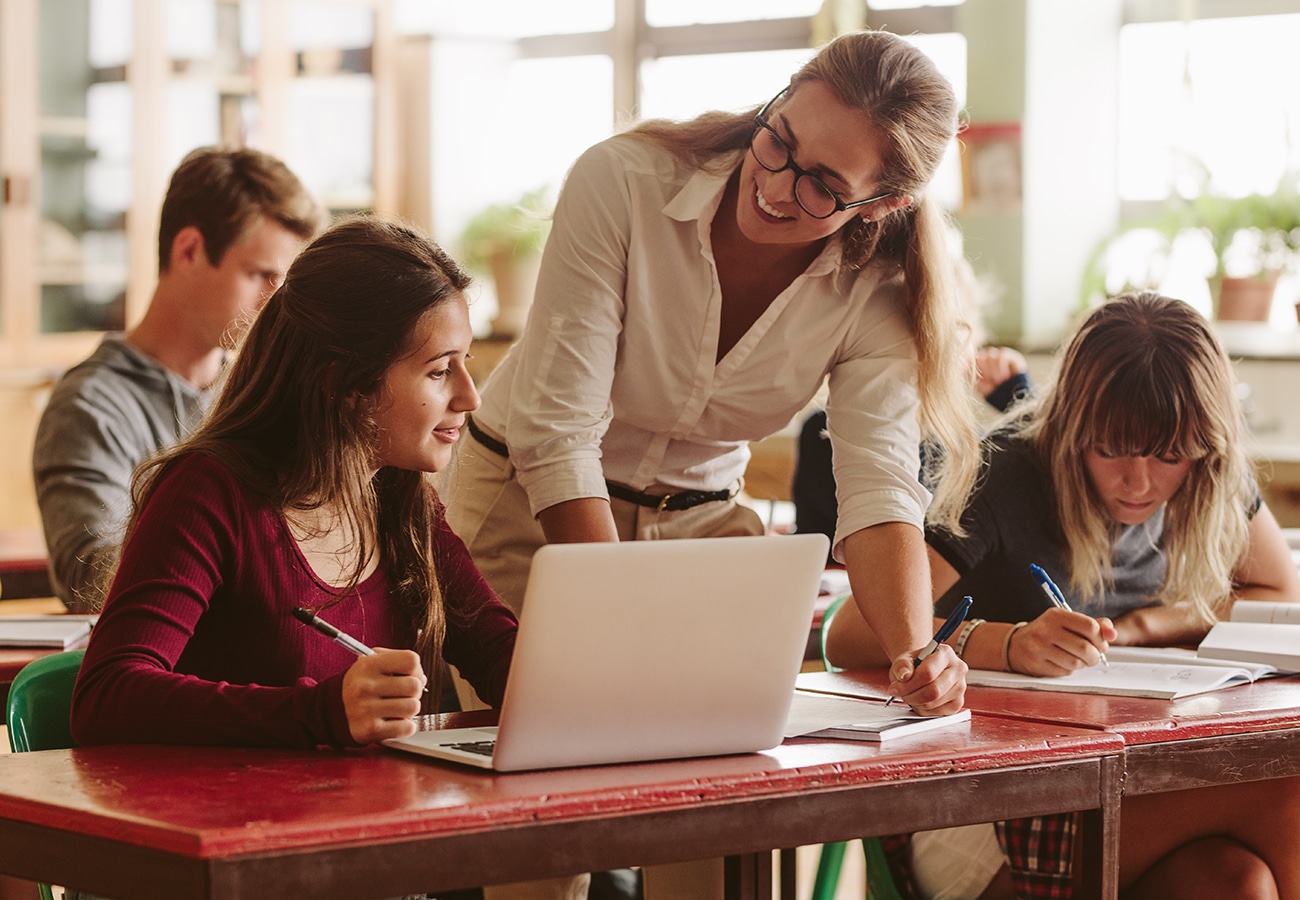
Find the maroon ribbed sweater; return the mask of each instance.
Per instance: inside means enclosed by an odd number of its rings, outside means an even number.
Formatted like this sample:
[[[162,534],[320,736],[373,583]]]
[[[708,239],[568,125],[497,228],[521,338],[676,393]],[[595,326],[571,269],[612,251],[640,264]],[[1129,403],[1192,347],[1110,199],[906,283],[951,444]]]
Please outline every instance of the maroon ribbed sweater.
[[[314,576],[279,513],[253,501],[227,469],[208,456],[195,454],[182,459],[154,490],[126,547],[101,618],[92,635],[74,694],[72,729],[79,744],[132,743],[210,744],[300,747],[353,745],[342,703],[342,677],[356,657],[291,616],[293,606],[322,607],[337,598],[337,592]],[[463,544],[441,518],[435,534],[438,575],[447,610],[447,634],[442,653],[490,704],[501,704],[518,623],[483,580]],[[413,648],[414,627],[390,596],[383,565],[350,597],[320,612],[321,617],[372,647]]]

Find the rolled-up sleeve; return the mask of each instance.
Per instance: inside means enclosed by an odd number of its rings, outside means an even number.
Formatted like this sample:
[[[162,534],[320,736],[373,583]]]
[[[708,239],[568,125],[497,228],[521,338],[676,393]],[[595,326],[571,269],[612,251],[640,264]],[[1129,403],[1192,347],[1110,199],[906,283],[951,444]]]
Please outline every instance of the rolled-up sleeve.
[[[533,307],[513,375],[506,437],[520,481],[527,491],[533,515],[561,501],[585,496],[607,497],[599,446],[612,416],[610,396],[623,322],[631,207],[623,165],[605,144],[584,154],[574,166],[559,199],[543,258]]]
[[[842,558],[841,544],[849,535],[864,528],[888,522],[908,522],[922,530],[931,494],[920,484],[918,362],[915,343],[900,314],[881,319],[849,341],[842,356],[830,373],[827,408],[828,432],[832,444],[839,513],[833,552],[836,558]]]

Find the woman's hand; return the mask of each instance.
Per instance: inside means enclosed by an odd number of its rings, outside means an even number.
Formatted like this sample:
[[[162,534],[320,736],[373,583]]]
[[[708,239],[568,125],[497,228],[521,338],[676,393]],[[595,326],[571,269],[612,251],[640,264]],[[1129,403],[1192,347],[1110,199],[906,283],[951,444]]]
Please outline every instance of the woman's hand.
[[[891,695],[908,704],[917,712],[926,715],[944,715],[959,712],[963,707],[968,667],[947,644],[941,644],[936,651],[918,664],[914,662],[920,650],[905,653],[894,659],[890,668],[891,681],[888,691]]]
[[[1027,370],[1027,362],[1024,356],[1014,349],[1006,347],[985,347],[977,350],[975,354],[976,376],[976,387],[981,397],[986,397],[1010,378]]]
[[[1108,617],[1094,618],[1085,614],[1053,607],[1013,633],[1006,657],[1013,671],[1036,676],[1060,676],[1097,664],[1117,635],[1116,628]]]
[[[422,693],[427,682],[418,655],[410,650],[377,649],[374,655],[359,658],[345,673],[342,686],[342,696],[351,736],[358,744],[367,744],[390,738],[405,737],[415,732],[417,727],[412,718],[419,713]]]

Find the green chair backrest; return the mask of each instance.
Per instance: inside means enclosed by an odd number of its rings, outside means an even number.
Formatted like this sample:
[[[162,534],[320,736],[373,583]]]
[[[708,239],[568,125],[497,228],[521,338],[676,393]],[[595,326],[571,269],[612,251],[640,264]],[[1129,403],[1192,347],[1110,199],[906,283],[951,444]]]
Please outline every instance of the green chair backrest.
[[[846,601],[852,600],[852,594],[837,597],[825,610],[822,617],[819,632],[820,652],[825,671],[834,672],[844,671],[843,668],[832,665],[826,658],[826,638],[831,621]]]
[[[85,650],[79,649],[52,654],[29,663],[16,676],[10,688],[7,707],[7,722],[10,745],[14,752],[76,747],[70,731],[70,714],[73,689]]]

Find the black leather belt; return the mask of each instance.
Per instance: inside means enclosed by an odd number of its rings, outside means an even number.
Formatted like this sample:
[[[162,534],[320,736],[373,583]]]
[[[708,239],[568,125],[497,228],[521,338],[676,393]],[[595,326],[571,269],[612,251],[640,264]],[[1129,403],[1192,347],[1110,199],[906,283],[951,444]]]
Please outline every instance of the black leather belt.
[[[481,444],[501,457],[508,458],[509,452],[506,444],[484,432],[474,421],[471,417],[467,417],[466,424],[471,435]]]
[[[638,491],[624,485],[606,480],[608,493],[613,497],[645,507],[655,508],[661,511],[677,511],[692,508],[706,503],[729,500],[733,495],[732,490],[703,491],[691,490],[659,495]],[[503,457],[509,458],[508,445],[486,433],[469,417],[466,424],[471,435],[487,449]]]
[[[606,483],[610,496],[645,507],[651,507],[663,511],[676,511],[692,508],[706,503],[729,500],[733,495],[731,490],[704,491],[690,490],[658,495],[638,491],[621,484],[607,480]]]

